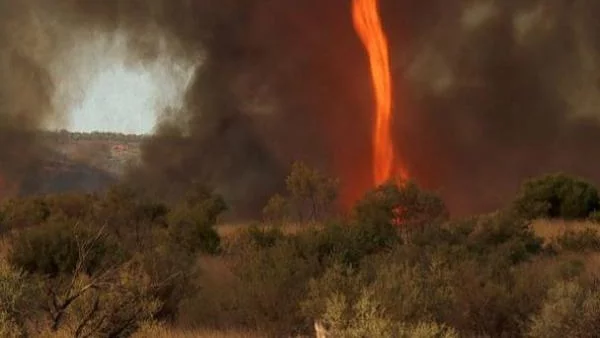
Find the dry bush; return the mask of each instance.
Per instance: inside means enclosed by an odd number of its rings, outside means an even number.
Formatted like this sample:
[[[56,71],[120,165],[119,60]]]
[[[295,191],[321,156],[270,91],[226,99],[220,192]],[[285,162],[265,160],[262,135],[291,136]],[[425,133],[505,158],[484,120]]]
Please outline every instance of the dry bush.
[[[599,285],[597,281],[591,285],[583,285],[574,280],[567,282],[560,282],[550,289],[541,309],[532,319],[531,325],[529,329],[529,336],[534,337],[554,338],[571,337],[596,337],[600,328],[600,292]]]

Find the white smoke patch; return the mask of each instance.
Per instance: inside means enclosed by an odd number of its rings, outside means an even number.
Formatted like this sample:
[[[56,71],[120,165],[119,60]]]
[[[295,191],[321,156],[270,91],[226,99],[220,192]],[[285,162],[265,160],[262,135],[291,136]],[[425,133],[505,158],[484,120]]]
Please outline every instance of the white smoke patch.
[[[50,69],[56,84],[56,90],[53,99],[54,108],[67,113],[68,121],[64,127],[79,130],[103,130],[128,133],[151,133],[163,111],[183,109],[184,97],[198,61],[180,58],[169,52],[178,50],[167,42],[165,37],[158,35],[153,42],[152,48],[141,51],[139,43],[134,45],[125,32],[108,33],[80,30],[72,40],[72,44],[56,57]],[[143,42],[147,45],[151,42],[147,40]]]

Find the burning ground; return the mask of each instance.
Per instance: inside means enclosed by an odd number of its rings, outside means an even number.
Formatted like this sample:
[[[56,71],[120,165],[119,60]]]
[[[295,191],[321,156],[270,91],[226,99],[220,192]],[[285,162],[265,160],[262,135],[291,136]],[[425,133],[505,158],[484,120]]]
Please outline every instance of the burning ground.
[[[53,71],[63,49],[95,36],[125,36],[131,62],[149,62],[164,56],[198,64],[181,111],[171,112],[158,127],[156,135],[142,146],[142,165],[132,177],[163,194],[194,179],[209,182],[225,195],[237,211],[254,211],[275,191],[292,160],[304,160],[341,178],[343,203],[348,205],[373,185],[372,142],[374,103],[369,58],[354,28],[350,1],[229,1],[121,0],[93,1],[65,0],[60,2],[0,0],[0,41],[5,48],[0,52],[0,107],[1,121],[0,169],[6,181],[20,182],[44,155],[39,141],[30,132],[66,118],[52,99],[61,77]],[[411,177],[427,187],[439,189],[455,215],[492,209],[510,197],[522,178],[544,172],[562,170],[600,180],[600,162],[589,155],[600,145],[600,128],[598,124],[598,40],[600,5],[595,1],[449,1],[380,0],[379,9],[389,48],[392,84],[392,137],[395,154]]]

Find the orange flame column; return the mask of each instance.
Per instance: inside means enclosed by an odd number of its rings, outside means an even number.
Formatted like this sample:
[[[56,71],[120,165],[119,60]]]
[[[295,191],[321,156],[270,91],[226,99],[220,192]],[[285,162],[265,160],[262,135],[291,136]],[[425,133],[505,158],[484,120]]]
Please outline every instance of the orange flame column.
[[[396,162],[393,142],[391,137],[392,113],[392,86],[389,57],[388,42],[383,29],[378,7],[378,0],[353,0],[353,6],[352,10],[354,26],[368,54],[370,65],[376,106],[372,140],[373,154],[373,184],[378,185],[397,175],[399,179],[406,179],[407,173],[403,165]]]

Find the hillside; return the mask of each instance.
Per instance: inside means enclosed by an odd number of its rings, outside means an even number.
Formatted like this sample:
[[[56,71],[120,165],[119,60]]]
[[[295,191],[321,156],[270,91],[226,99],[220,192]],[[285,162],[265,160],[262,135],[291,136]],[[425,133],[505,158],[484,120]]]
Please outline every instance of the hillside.
[[[45,132],[43,135],[45,145],[46,144],[60,156],[61,156],[68,162],[83,163],[95,169],[103,171],[116,176],[121,175],[127,164],[138,160],[140,155],[140,144],[144,137],[137,135],[130,135],[111,133],[103,133],[99,132],[89,133],[69,132],[64,130],[57,132]]]
[[[70,192],[72,191],[83,192],[99,191],[114,183],[123,172],[129,163],[134,163],[139,160],[142,137],[135,135],[126,135],[110,133],[73,133],[65,131],[54,132],[46,131],[40,134],[40,142],[46,149],[44,156],[33,169],[23,175],[22,180],[18,186],[18,193],[23,195]],[[17,192],[13,186],[0,183],[1,196],[9,196]]]

